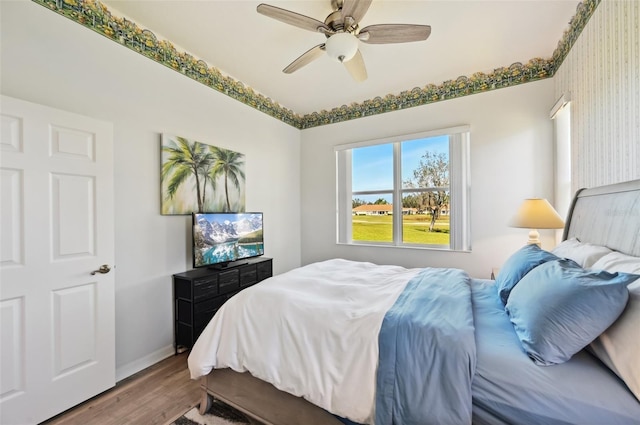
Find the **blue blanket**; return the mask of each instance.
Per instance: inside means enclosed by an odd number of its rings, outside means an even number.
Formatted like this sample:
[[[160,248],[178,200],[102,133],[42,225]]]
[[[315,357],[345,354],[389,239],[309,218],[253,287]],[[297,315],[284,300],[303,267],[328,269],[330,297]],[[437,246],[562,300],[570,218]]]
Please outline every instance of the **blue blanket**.
[[[472,391],[471,385],[476,363],[476,348],[469,276],[461,270],[437,268],[427,268],[410,281],[391,309],[387,313],[383,321],[379,336],[379,362],[377,375],[375,425],[455,425],[471,424]]]

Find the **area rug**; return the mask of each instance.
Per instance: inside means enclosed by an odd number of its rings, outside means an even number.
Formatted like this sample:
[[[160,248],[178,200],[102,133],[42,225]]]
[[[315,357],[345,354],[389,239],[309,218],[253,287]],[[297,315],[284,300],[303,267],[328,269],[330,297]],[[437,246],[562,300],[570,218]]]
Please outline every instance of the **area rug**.
[[[216,400],[212,404],[211,408],[204,415],[200,415],[198,406],[191,409],[171,424],[173,425],[227,425],[250,424],[250,421],[242,413],[223,403]]]

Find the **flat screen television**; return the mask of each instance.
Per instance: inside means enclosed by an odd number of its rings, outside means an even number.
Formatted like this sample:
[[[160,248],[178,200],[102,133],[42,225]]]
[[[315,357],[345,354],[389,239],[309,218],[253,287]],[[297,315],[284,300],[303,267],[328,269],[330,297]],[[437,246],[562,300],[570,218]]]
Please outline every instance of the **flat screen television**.
[[[263,214],[259,212],[219,212],[197,213],[193,212],[192,216],[193,240],[193,268],[206,267],[220,269],[241,264],[244,259],[264,255],[263,222]]]

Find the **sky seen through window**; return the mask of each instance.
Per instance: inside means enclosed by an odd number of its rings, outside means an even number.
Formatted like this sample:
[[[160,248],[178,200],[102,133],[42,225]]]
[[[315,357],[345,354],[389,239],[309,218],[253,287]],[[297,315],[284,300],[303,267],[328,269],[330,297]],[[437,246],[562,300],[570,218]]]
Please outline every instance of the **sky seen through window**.
[[[352,191],[393,190],[393,143],[387,143],[360,148],[352,149]],[[449,135],[439,136],[419,139],[402,142],[401,149],[401,173],[403,182],[413,178],[413,173],[420,165],[420,161],[425,152],[429,151],[437,154],[444,153],[448,159],[449,153]],[[369,202],[373,202],[381,197],[392,204],[391,195],[378,195],[354,195],[354,197]]]

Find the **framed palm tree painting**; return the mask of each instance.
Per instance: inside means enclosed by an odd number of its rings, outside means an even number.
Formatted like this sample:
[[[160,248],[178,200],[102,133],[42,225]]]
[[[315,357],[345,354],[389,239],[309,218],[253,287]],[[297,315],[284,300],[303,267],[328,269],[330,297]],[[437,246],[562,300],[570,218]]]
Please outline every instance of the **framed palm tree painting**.
[[[166,215],[182,215],[194,212],[245,212],[245,163],[244,154],[170,134],[163,134],[161,144],[161,214]]]

